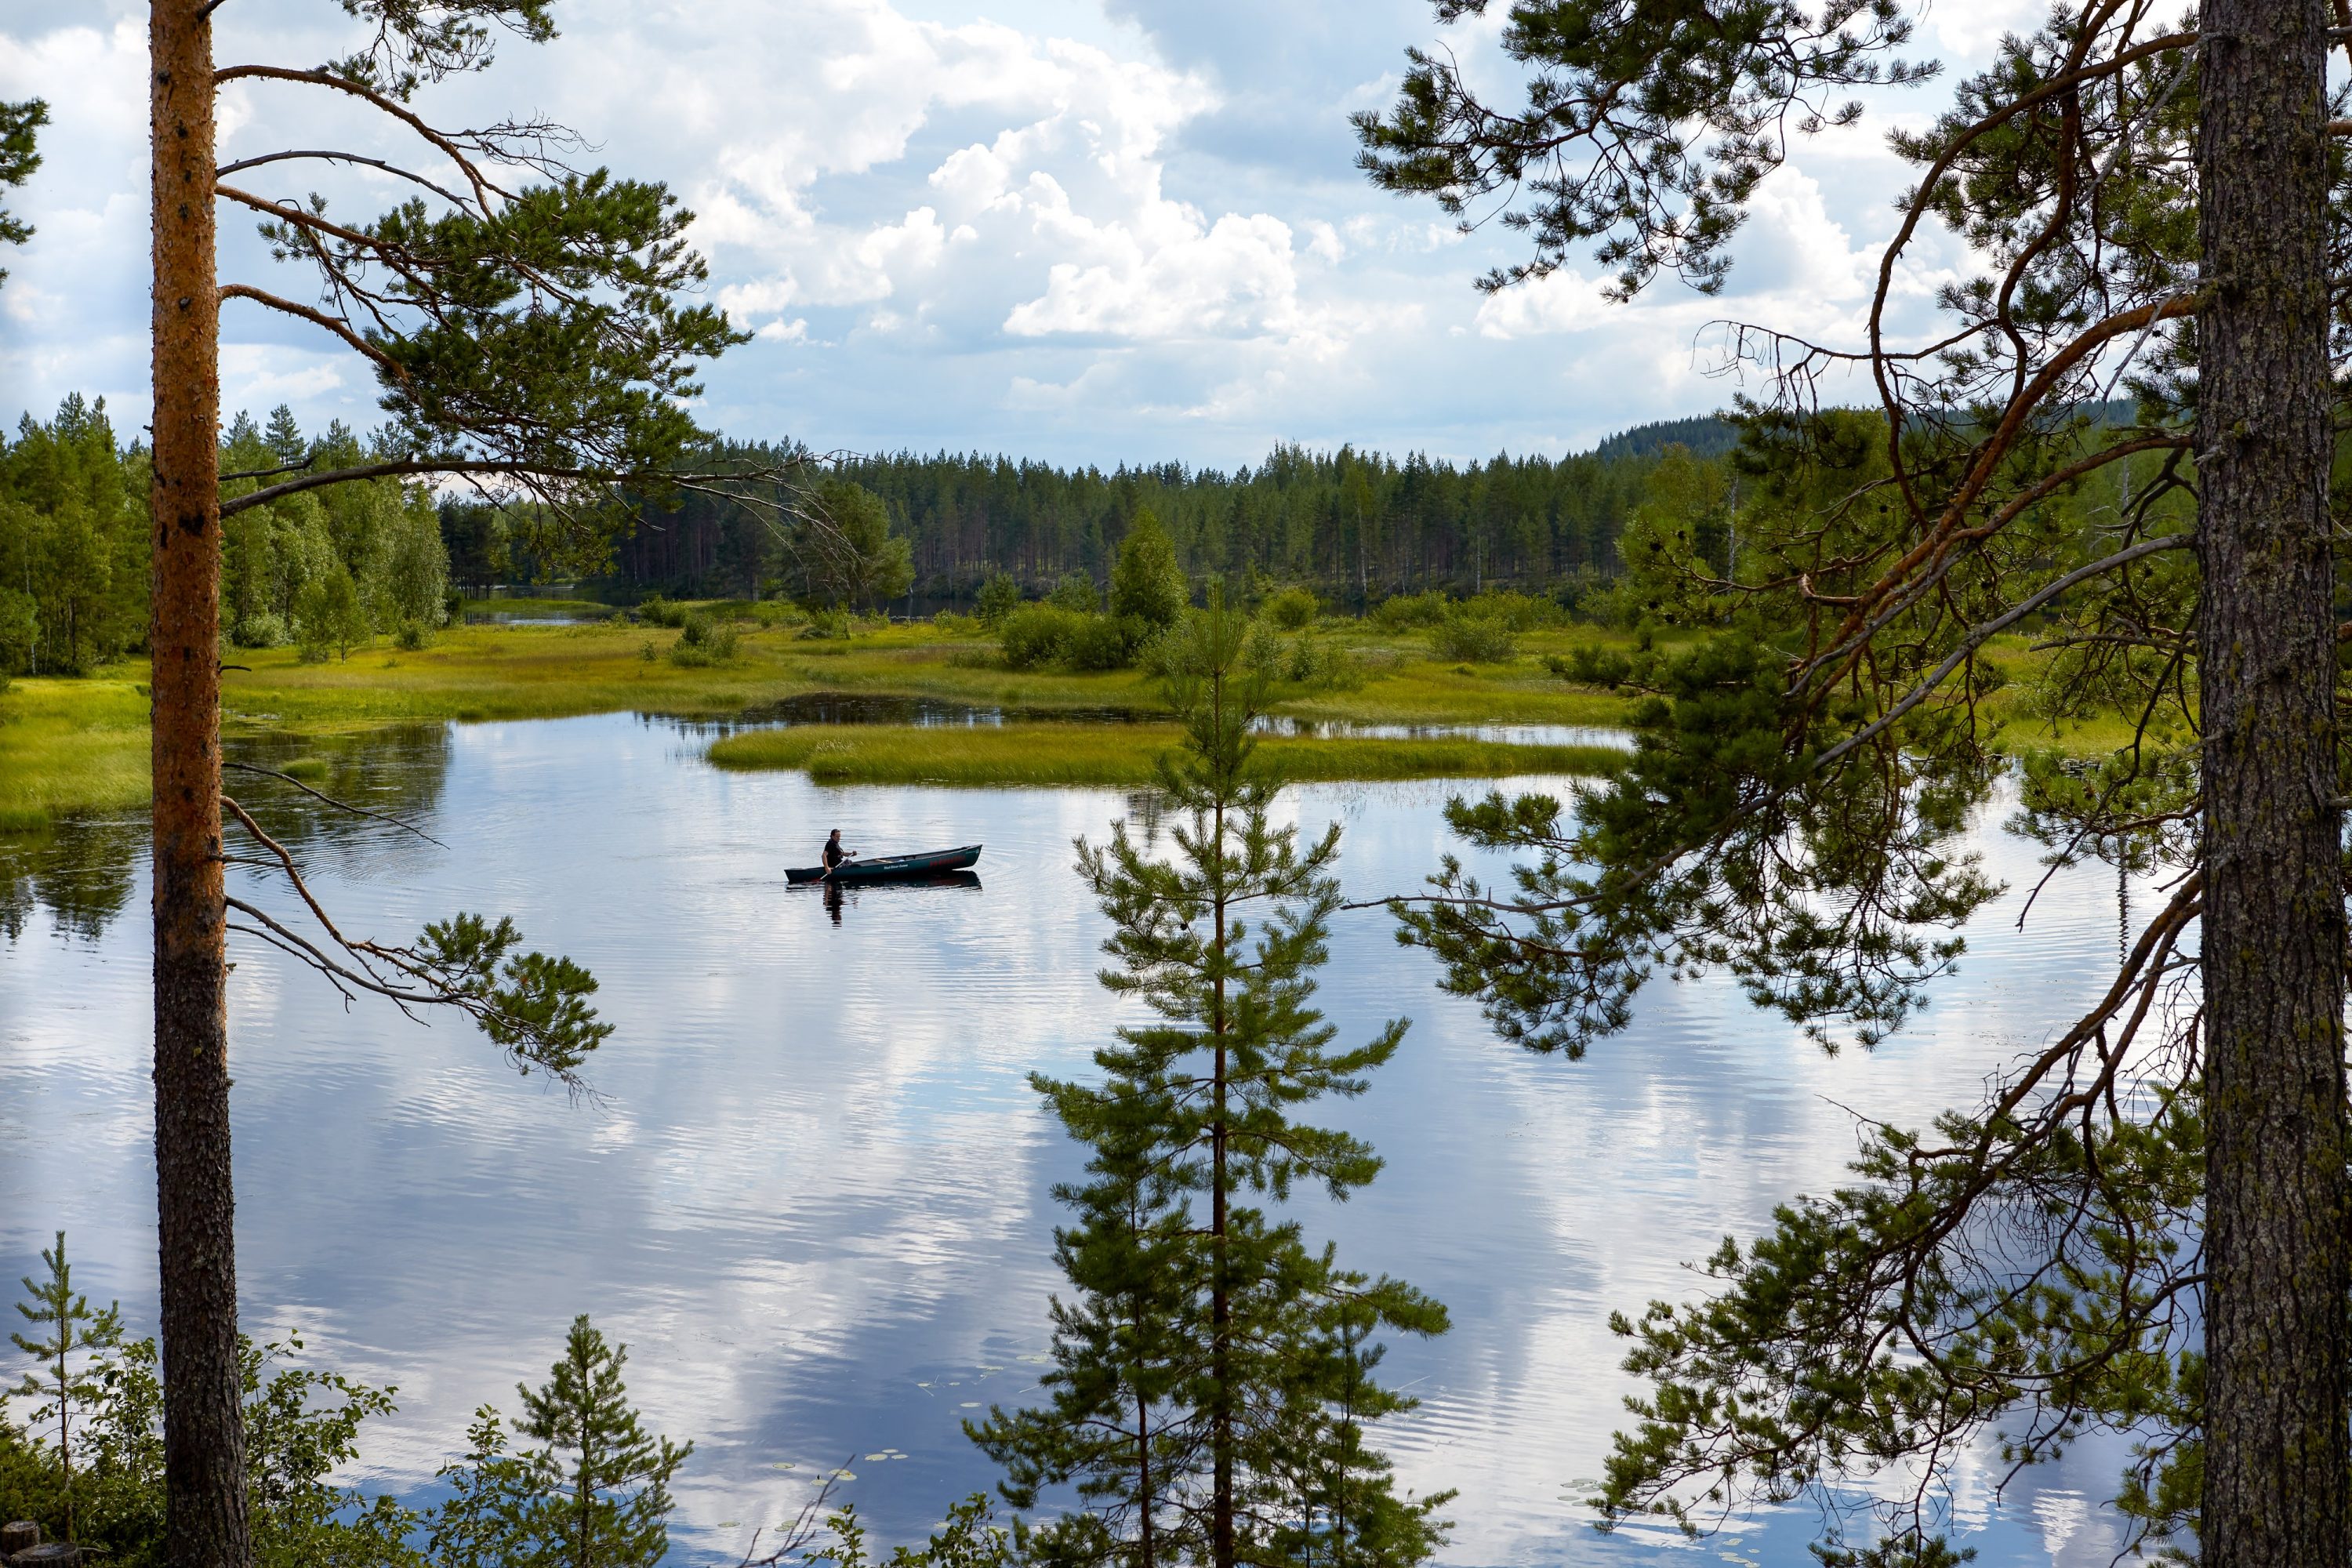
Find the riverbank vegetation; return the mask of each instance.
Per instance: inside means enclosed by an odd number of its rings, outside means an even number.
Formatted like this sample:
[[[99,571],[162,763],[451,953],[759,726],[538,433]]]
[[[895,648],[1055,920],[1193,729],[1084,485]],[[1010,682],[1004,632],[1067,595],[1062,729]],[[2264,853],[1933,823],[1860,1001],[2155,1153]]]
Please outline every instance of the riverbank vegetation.
[[[730,769],[800,771],[823,784],[944,784],[986,786],[1149,786],[1156,781],[1158,759],[1181,741],[1181,731],[1170,723],[1089,725],[1048,722],[976,726],[808,725],[746,731],[714,742],[708,755],[714,763]],[[1531,774],[1600,775],[1614,769],[1625,753],[1610,746],[1511,743],[1466,737],[1377,738],[1344,737],[1269,737],[1260,749],[1285,778],[1297,782],[1486,778]]]
[[[862,625],[853,636],[820,636],[784,605],[718,603],[653,607],[662,623],[620,616],[552,625],[460,622],[413,647],[378,633],[343,657],[310,661],[299,645],[230,650],[223,678],[224,727],[231,736],[325,736],[414,722],[506,721],[626,710],[723,721],[811,693],[921,700],[996,711],[1011,721],[1000,728],[920,728],[887,723],[742,731],[714,744],[712,759],[729,767],[803,769],[824,783],[1141,784],[1171,731],[1145,721],[1163,711],[1151,660],[1105,670],[1040,662],[1015,668],[977,619]],[[1515,631],[1515,613],[1429,595],[1369,618],[1324,616],[1288,633],[1260,616],[1259,654],[1276,666],[1276,713],[1288,720],[1403,730],[1480,726],[1625,726],[1680,636],[1579,625],[1559,615]],[[21,676],[0,693],[0,831],[24,830],[73,811],[135,809],[147,799],[146,668],[131,655],[79,676]],[[1277,739],[1276,750],[1300,780],[1591,774],[1614,765],[1608,747],[1398,733]],[[1987,647],[1979,702],[1986,717],[2006,720],[2010,749],[2086,755],[2112,746],[2128,721],[2098,705],[2067,708],[2049,695],[2049,655],[2013,637]],[[1467,663],[1440,639],[1464,621],[1508,646],[1479,650],[1506,656]],[[689,614],[728,631],[724,658],[688,643]],[[523,616],[536,600],[500,605]]]

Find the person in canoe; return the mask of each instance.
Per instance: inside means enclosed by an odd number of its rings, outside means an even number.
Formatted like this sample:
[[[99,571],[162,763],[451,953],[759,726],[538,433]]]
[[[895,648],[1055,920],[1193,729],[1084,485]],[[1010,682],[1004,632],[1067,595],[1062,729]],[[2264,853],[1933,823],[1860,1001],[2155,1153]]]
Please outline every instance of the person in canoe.
[[[835,828],[831,833],[822,853],[822,858],[827,880],[831,879],[833,873],[844,863],[856,858],[852,853],[845,850],[841,844],[841,829]]]

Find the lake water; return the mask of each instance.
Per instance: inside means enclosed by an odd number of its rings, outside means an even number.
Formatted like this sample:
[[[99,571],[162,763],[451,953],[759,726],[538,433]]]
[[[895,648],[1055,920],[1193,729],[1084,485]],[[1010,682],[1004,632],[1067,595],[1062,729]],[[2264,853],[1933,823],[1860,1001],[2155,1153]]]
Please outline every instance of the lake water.
[[[618,716],[406,731],[333,749],[326,787],[415,815],[446,848],[373,823],[326,822],[281,787],[232,784],[303,847],[344,929],[395,937],[459,908],[512,912],[533,943],[591,965],[617,1034],[591,1064],[598,1100],[581,1105],[516,1077],[474,1033],[337,995],[266,948],[240,946],[232,986],[241,1282],[249,1331],[301,1330],[315,1363],[399,1388],[400,1415],[371,1431],[359,1479],[423,1498],[477,1405],[541,1380],[577,1311],[630,1345],[629,1385],[655,1430],[695,1440],[674,1535],[680,1561],[734,1560],[755,1528],[786,1520],[830,1468],[884,1542],[918,1539],[951,1501],[995,1479],[957,1424],[1033,1386],[1045,1349],[1054,1184],[1079,1163],[1024,1082],[1031,1069],[1078,1075],[1121,1011],[1093,982],[1104,925],[1073,874],[1070,841],[1151,805],[1111,792],[816,788],[799,775],[719,773],[699,761],[706,731]],[[1459,1488],[1449,1563],[1808,1563],[1813,1510],[1787,1509],[1696,1543],[1645,1527],[1596,1534],[1579,1508],[1633,1391],[1605,1316],[1696,1288],[1685,1263],[1764,1226],[1775,1203],[1838,1182],[1860,1112],[1919,1124],[2038,1040],[2111,973],[2121,918],[2112,871],[2059,878],[2021,934],[2011,921],[2037,869],[2030,847],[1986,828],[1992,867],[2021,889],[1977,922],[1970,955],[1916,1025],[1874,1053],[1829,1058],[1717,983],[1654,985],[1630,1030],[1575,1065],[1504,1047],[1375,910],[1340,917],[1322,999],[1347,1038],[1409,1015],[1407,1045],[1366,1097],[1333,1113],[1387,1156],[1381,1178],[1349,1204],[1307,1212],[1351,1266],[1407,1278],[1452,1309],[1450,1335],[1394,1348],[1384,1371],[1424,1402],[1383,1434],[1409,1485]],[[138,823],[88,823],[0,854],[0,1280],[30,1271],[54,1227],[69,1229],[79,1283],[152,1327],[153,1254],[144,862]],[[2106,1565],[2121,1537],[2106,1510],[2121,1448],[2093,1441],[2058,1466],[2009,1481],[1990,1456],[1957,1476],[1955,1526],[1983,1564]],[[1412,889],[1449,846],[1438,808],[1454,784],[1306,787],[1286,797],[1302,825],[1343,822],[1342,880],[1356,899]],[[852,889],[837,907],[783,881],[834,826],[866,852],[985,842],[978,887]]]

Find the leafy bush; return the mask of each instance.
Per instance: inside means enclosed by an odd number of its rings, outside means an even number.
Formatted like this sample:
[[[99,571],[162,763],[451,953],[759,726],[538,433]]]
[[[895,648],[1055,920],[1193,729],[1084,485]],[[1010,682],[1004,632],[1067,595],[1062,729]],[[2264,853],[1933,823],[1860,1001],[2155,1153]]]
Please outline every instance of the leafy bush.
[[[1013,668],[1039,668],[1060,661],[1063,649],[1082,616],[1049,604],[1024,605],[1005,616],[996,628],[1005,662]]]
[[[1129,661],[1133,642],[1140,639],[1129,637],[1130,624],[1099,614],[1081,616],[1063,643],[1059,660],[1066,668],[1079,671],[1108,670],[1124,667]],[[1143,629],[1138,623],[1132,628],[1139,633]]]
[[[409,616],[401,621],[394,634],[395,646],[404,650],[415,651],[428,647],[432,639],[430,630],[422,620]]]
[[[1448,596],[1441,591],[1433,590],[1415,595],[1396,596],[1381,601],[1371,612],[1372,621],[1384,628],[1393,630],[1434,626],[1444,621],[1452,604]]]
[[[979,629],[982,624],[976,617],[964,615],[950,609],[943,609],[933,615],[932,623],[936,628],[948,635],[960,637],[971,635]]]
[[[981,587],[976,598],[976,616],[983,626],[993,628],[1023,605],[1024,596],[1018,583],[1010,575],[999,573],[988,578]]]
[[[636,605],[636,615],[641,621],[655,626],[674,628],[682,627],[688,613],[685,606],[668,600],[656,592]]]
[[[699,610],[685,616],[677,641],[669,651],[670,661],[684,668],[700,668],[726,662],[737,657],[739,632],[732,624],[719,622]]]
[[[1430,643],[1434,658],[1468,663],[1499,663],[1512,658],[1517,651],[1511,629],[1497,620],[1457,611],[1445,616],[1430,633]]]
[[[751,607],[752,616],[762,628],[771,628],[804,624],[806,617],[805,614],[789,602],[772,600],[759,603]]]
[[[853,626],[852,618],[845,609],[836,607],[810,609],[805,612],[806,623],[797,636],[803,639],[845,639],[851,636]]]
[[[1101,600],[1092,578],[1083,574],[1074,573],[1062,577],[1048,595],[1046,602],[1057,607],[1083,614],[1093,614],[1101,610]]]
[[[1294,586],[1279,592],[1265,599],[1261,611],[1270,623],[1283,630],[1300,631],[1311,625],[1319,614],[1320,605],[1315,595],[1305,588]]]
[[[1129,665],[1138,646],[1149,639],[1150,630],[1138,620],[1070,611],[1049,602],[1024,605],[1005,617],[997,630],[1004,662],[1013,668],[1060,668],[1076,671],[1108,670]]]
[[[1565,617],[1560,606],[1551,600],[1533,597],[1515,591],[1488,591],[1464,602],[1461,608],[1472,616],[1496,622],[1511,632],[1521,633],[1560,624]]]
[[[239,647],[250,648],[266,648],[282,646],[291,640],[289,629],[282,618],[270,611],[255,611],[237,621],[232,630],[232,640]]]

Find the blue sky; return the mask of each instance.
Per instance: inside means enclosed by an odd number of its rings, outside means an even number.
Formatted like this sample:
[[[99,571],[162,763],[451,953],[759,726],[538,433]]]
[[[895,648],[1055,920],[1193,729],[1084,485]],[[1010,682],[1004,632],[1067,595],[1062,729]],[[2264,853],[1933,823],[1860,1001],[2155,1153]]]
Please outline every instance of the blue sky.
[[[541,111],[579,128],[618,173],[665,180],[695,209],[716,300],[757,337],[709,369],[704,422],[741,438],[797,437],[822,449],[976,448],[1066,462],[1251,462],[1279,439],[1466,457],[1582,448],[1615,428],[1719,407],[1738,384],[1716,375],[1710,322],[1729,315],[1850,343],[1903,171],[1883,149],[1889,124],[1924,120],[1948,99],[1940,85],[1876,102],[1861,130],[1811,140],[1766,188],[1738,244],[1731,289],[1709,301],[1665,282],[1630,309],[1601,302],[1593,267],[1489,300],[1470,282],[1519,247],[1499,226],[1462,237],[1433,205],[1376,194],[1355,171],[1347,112],[1391,101],[1407,46],[1445,37],[1499,90],[1512,79],[1487,21],[1440,29],[1419,0],[563,0],[556,43],[509,47],[491,73],[428,90],[420,107],[446,124]],[[144,8],[119,0],[0,0],[0,98],[49,99],[48,163],[12,205],[40,227],[0,292],[0,417],[48,409],[68,390],[103,395],[127,426],[146,415]],[[350,354],[233,301],[224,321],[226,405],[373,424],[372,381]],[[309,64],[349,47],[350,25],[331,0],[228,0],[218,16],[219,58]],[[224,104],[224,157],[336,138],[385,140],[289,89],[239,85]],[[1927,13],[1922,49],[1963,65],[2033,13],[2026,0],[1976,0]],[[1903,314],[1916,319],[1964,257],[1937,237],[1897,281]],[[267,283],[273,268],[240,217],[224,214],[224,275]],[[339,213],[379,210],[388,190],[358,179],[326,186]]]

